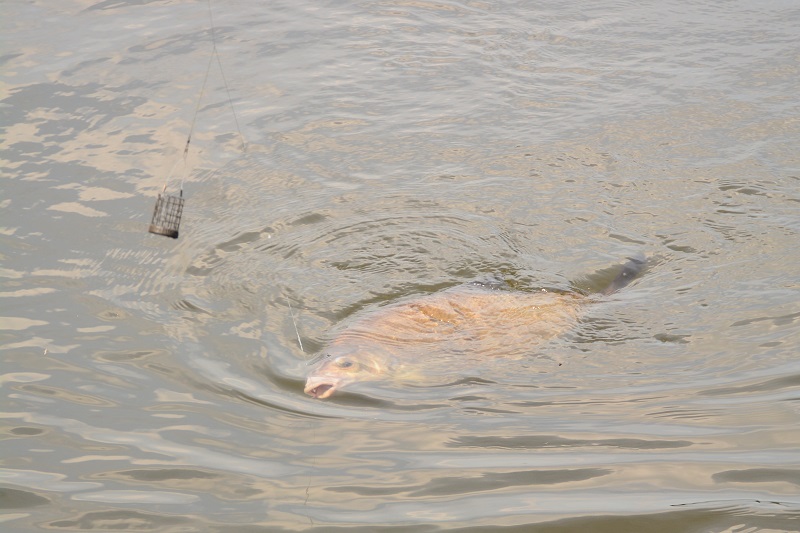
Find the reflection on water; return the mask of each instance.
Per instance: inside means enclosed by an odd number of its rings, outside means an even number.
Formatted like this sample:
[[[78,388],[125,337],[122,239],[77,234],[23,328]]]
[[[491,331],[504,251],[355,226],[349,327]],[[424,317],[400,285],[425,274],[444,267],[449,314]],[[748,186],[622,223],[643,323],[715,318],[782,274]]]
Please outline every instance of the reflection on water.
[[[653,6],[619,5],[367,2],[349,6],[288,2],[215,6],[216,36],[238,115],[252,148],[242,154],[223,83],[213,72],[193,136],[180,240],[147,234],[155,195],[182,149],[210,51],[207,7],[194,3],[72,2],[12,5],[3,75],[2,289],[3,482],[0,503],[11,530],[327,530],[331,528],[497,531],[798,530],[798,459],[798,242],[796,146],[797,8],[788,1],[701,6],[678,0]],[[425,354],[416,361],[417,380],[361,383],[320,402],[302,394],[309,363],[340,326],[387,305],[474,281],[495,281],[517,291],[592,292],[620,259],[642,252],[653,258],[638,283],[590,305],[576,322],[523,357],[466,364],[457,352]]]

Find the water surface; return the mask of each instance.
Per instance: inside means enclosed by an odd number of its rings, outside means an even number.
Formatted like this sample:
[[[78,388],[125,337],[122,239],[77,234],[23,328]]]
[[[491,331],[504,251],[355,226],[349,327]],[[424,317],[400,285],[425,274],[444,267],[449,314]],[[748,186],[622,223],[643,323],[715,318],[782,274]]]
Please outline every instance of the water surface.
[[[205,2],[75,1],[9,2],[5,9],[2,66],[2,315],[3,459],[0,498],[7,530],[325,531],[340,527],[377,531],[788,531],[800,529],[800,403],[799,209],[800,9],[791,1],[702,3],[562,2],[235,2],[213,5],[217,47],[225,78],[213,61],[185,167],[181,156],[213,47]],[[652,258],[641,280],[586,310],[575,328],[531,351],[529,358],[454,369],[451,378],[430,383],[366,383],[321,402],[302,394],[307,364],[335,327],[392,301],[491,277],[517,290],[590,290],[624,258],[639,252]],[[185,171],[186,205],[178,241],[146,233],[156,196],[174,166],[173,189]],[[248,148],[243,152],[229,93]]]

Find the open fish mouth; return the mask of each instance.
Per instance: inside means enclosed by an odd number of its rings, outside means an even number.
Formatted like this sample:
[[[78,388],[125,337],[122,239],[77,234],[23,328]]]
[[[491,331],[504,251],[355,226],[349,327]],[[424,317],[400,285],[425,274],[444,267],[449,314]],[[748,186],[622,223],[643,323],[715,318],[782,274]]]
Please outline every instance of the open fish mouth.
[[[335,384],[333,383],[323,381],[317,382],[309,381],[304,390],[305,393],[317,399],[323,399],[332,395],[336,388]]]

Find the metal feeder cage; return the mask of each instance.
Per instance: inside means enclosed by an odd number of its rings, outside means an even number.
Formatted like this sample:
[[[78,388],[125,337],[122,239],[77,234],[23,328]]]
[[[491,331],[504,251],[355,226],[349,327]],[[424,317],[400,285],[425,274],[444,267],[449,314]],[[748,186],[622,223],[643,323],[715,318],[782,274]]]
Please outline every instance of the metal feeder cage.
[[[184,199],[181,192],[181,196],[165,194],[159,194],[155,207],[152,220],[148,232],[173,238],[177,238],[179,233],[179,227],[184,205]]]

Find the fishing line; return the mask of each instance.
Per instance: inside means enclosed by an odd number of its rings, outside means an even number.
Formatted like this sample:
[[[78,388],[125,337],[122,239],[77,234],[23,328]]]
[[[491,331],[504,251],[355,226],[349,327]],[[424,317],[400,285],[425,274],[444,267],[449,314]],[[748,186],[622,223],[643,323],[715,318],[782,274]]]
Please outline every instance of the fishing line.
[[[183,197],[183,186],[189,171],[188,164],[188,153],[192,137],[214,58],[216,58],[230,107],[241,142],[241,150],[246,153],[247,145],[240,127],[233,103],[229,85],[225,76],[220,55],[217,51],[215,29],[211,0],[207,1],[210,26],[210,33],[212,44],[212,50],[196,105],[186,142],[181,159],[177,160],[168,174],[161,192],[158,196],[150,226],[148,232],[173,238],[177,238],[179,234],[179,228],[185,201]],[[178,190],[178,194],[167,194],[167,188],[177,166],[183,160],[183,171]]]
[[[207,1],[208,8],[213,52],[212,57],[216,56],[220,72],[226,91],[230,108],[239,134],[242,145],[241,148],[243,152],[246,152],[247,146],[244,135],[243,135],[239,125],[238,117],[234,108],[229,86],[226,79],[220,56],[217,50],[215,34],[215,26],[213,17],[213,13],[211,5],[211,0]]]
[[[290,299],[287,296],[286,299],[289,309],[291,318],[293,323],[297,338],[301,351],[305,354],[298,328],[295,319]]]
[[[289,297],[285,296],[289,308],[290,314],[300,348],[303,353],[307,360],[305,351],[303,347],[301,339]],[[304,506],[307,506],[310,495],[310,488],[313,478],[312,474],[309,474],[308,478],[308,482],[305,489],[305,495]],[[311,458],[311,465],[312,473],[316,468],[316,456],[312,455]],[[316,427],[312,427],[312,442],[316,443]],[[312,525],[314,525],[313,519],[309,515],[309,519]]]

